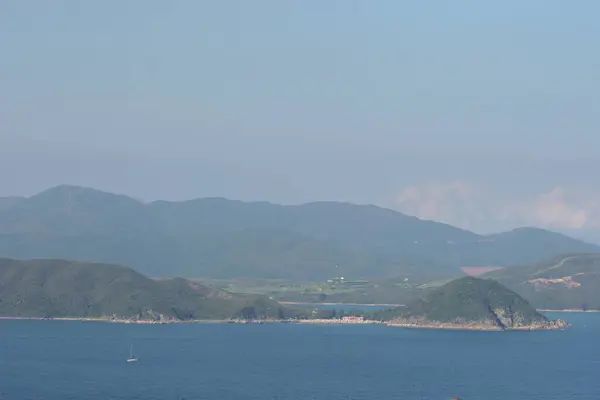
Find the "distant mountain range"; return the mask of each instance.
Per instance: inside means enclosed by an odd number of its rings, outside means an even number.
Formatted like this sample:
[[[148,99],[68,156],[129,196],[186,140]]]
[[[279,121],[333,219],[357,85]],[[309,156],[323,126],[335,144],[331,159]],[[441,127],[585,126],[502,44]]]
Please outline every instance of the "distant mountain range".
[[[147,275],[228,278],[241,276],[306,280],[318,280],[338,276],[397,276],[404,269],[426,268],[447,275],[462,266],[503,266],[532,263],[565,253],[600,253],[600,247],[556,233],[534,228],[524,228],[493,235],[481,235],[445,224],[420,219],[375,206],[332,202],[320,202],[294,206],[284,206],[261,202],[246,202],[209,198],[178,202],[157,201],[146,204],[128,197],[80,187],[62,185],[28,198],[13,197],[0,199],[0,256],[20,259],[51,258],[80,260],[128,265]]]
[[[231,293],[179,278],[152,280],[126,267],[56,260],[19,261],[8,259],[0,259],[0,316],[19,317],[113,317],[163,321],[170,320],[249,318],[285,318],[299,315],[297,311],[285,307],[265,296]]]

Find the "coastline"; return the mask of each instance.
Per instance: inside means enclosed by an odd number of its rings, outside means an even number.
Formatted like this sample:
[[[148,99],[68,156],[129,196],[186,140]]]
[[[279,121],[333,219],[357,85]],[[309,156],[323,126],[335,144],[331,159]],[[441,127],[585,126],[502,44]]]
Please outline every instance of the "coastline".
[[[563,330],[571,326],[569,324],[561,325],[537,326],[537,325],[518,327],[502,328],[498,326],[490,325],[475,325],[445,324],[422,324],[400,323],[395,323],[385,323],[386,326],[398,328],[409,329],[441,330],[456,331],[476,331],[489,332],[520,331],[556,331]]]
[[[595,310],[571,309],[537,309],[538,312],[543,312],[564,313],[596,313],[600,312],[600,310]]]
[[[146,324],[160,324],[179,323],[183,323],[186,321],[163,321],[141,320],[116,319],[108,317],[33,317],[11,316],[0,316],[0,320],[24,320],[47,321],[68,321],[91,322],[125,323]]]
[[[230,324],[269,324],[278,323],[287,324],[291,323],[314,324],[342,324],[346,325],[351,324],[359,325],[370,324],[385,324],[381,321],[367,320],[359,318],[329,319],[259,319],[255,320],[235,319],[205,319],[183,320],[169,320],[163,321],[130,319],[103,317],[22,317],[0,316],[0,321],[5,320],[23,320],[46,321],[64,321],[95,322],[129,324],[159,325],[178,324],[204,324],[208,323],[213,324],[223,323]]]
[[[249,320],[237,319],[212,319],[180,320],[159,321],[149,320],[117,319],[102,317],[55,317],[51,318],[39,317],[16,317],[0,316],[0,321],[5,320],[20,320],[43,321],[62,321],[95,322],[107,323],[130,324],[153,325],[190,324],[276,324],[274,323],[288,324],[292,323],[301,324],[332,325],[354,325],[377,324],[385,324],[381,321],[366,320],[356,319],[352,320],[342,319],[289,319],[285,320],[273,319]]]
[[[358,325],[373,324],[383,324],[388,326],[401,327],[412,329],[436,329],[459,330],[503,330],[501,329],[488,329],[481,327],[470,327],[468,326],[447,324],[426,326],[407,323],[405,324],[394,324],[386,322],[371,320],[356,320],[352,321],[339,319],[307,319],[285,320],[272,319],[256,320],[226,319],[166,320],[158,321],[108,317],[34,317],[12,316],[0,316],[0,321],[5,320],[27,320],[50,321],[66,321],[95,322],[150,325],[185,324],[206,323],[227,323],[246,324],[250,323],[254,324],[269,323],[294,323],[313,324],[342,325],[354,324]],[[600,313],[600,310],[566,309],[537,309],[538,312],[566,313]],[[369,304],[347,303],[313,303],[317,305],[364,306],[379,306],[402,307],[404,305],[388,304]],[[288,302],[280,302],[283,304],[294,305],[306,305],[312,303]],[[532,329],[511,328],[510,330],[530,330]]]
[[[382,321],[357,319],[355,320],[333,319],[308,319],[306,320],[294,320],[290,323],[308,324],[325,325],[372,325],[377,324],[382,325],[386,324]]]
[[[407,305],[401,304],[371,303],[351,303],[329,302],[312,303],[306,302],[290,302],[282,301],[278,303],[289,305],[303,305],[307,306],[311,305],[320,306],[318,305],[333,306],[353,306],[376,307],[383,307],[387,306],[392,307],[404,307]],[[590,309],[586,310],[580,309],[536,309],[536,311],[541,312],[568,313],[600,313],[600,309]]]
[[[69,321],[129,324],[150,325],[193,324],[291,324],[338,325],[381,325],[394,328],[436,330],[459,331],[538,331],[563,330],[571,326],[567,323],[563,321],[559,322],[556,321],[548,325],[537,325],[509,328],[502,328],[496,325],[480,324],[462,324],[426,322],[421,323],[417,322],[386,321],[370,320],[360,318],[332,319],[305,319],[289,320],[267,319],[263,320],[217,319],[179,320],[162,321],[144,320],[132,320],[97,317],[93,318],[89,317],[58,317],[54,318],[34,317],[14,317],[0,316],[0,321],[5,320],[61,321]]]
[[[502,331],[506,330],[496,326],[475,325],[469,326],[470,325],[447,324],[425,324],[403,323],[398,323],[390,322],[385,324],[386,326],[395,328],[410,329],[440,330],[457,331]]]

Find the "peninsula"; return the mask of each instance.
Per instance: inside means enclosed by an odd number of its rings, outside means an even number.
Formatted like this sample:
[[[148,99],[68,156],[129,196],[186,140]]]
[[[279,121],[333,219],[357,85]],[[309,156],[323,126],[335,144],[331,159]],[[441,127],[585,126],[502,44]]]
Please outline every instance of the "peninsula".
[[[555,330],[567,328],[568,324],[561,320],[550,320],[538,312],[523,298],[494,280],[469,277],[465,277],[450,282],[430,292],[422,298],[409,303],[406,307],[400,307],[377,312],[375,318],[384,322],[389,326],[412,328],[447,329],[493,331],[516,330]]]
[[[167,323],[188,321],[247,320],[278,320],[308,317],[305,311],[282,305],[264,295],[234,293],[180,278],[173,278],[157,280],[149,278],[129,268],[123,266],[60,260],[26,260],[0,259],[0,318],[105,320],[114,322]],[[311,311],[310,317],[319,317],[318,312]]]

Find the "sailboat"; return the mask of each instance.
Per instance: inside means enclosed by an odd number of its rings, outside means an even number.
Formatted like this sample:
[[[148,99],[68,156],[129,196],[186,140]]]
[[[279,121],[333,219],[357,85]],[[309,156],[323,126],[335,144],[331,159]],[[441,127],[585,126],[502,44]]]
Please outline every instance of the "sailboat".
[[[133,349],[131,344],[130,346],[130,353],[129,357],[126,361],[127,363],[136,362],[139,360],[133,355]]]

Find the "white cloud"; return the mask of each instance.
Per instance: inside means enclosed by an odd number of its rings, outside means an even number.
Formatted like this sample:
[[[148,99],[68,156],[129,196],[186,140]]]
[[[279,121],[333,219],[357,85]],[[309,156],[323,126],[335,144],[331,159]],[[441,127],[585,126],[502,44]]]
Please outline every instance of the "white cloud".
[[[436,182],[406,187],[396,194],[392,206],[400,211],[426,219],[436,220],[480,232],[488,232],[524,226],[534,226],[552,229],[580,229],[600,227],[600,192],[557,186],[548,191],[531,195],[512,195],[488,189],[462,181],[453,181],[444,183]]]
[[[560,187],[556,187],[548,193],[544,193],[534,198],[530,206],[531,212],[530,216],[533,222],[544,226],[569,229],[580,229],[598,222],[591,220],[590,216],[596,206],[588,199],[583,199],[568,195],[564,188]]]

